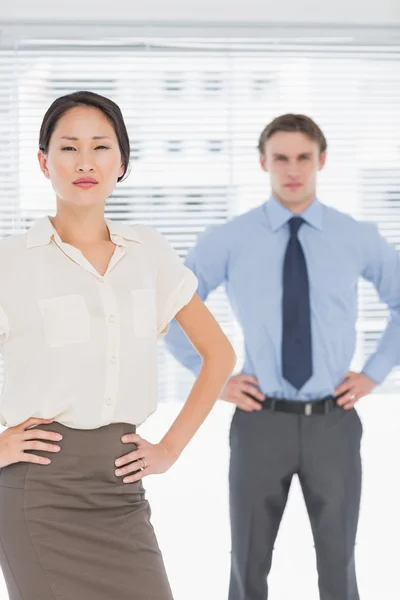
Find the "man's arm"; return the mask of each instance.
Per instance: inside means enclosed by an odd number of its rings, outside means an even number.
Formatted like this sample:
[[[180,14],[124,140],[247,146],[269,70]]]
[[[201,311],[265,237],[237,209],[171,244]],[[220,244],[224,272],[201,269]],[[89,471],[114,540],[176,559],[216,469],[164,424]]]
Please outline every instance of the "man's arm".
[[[364,278],[374,284],[380,298],[388,307],[390,311],[388,323],[379,341],[376,351],[369,357],[364,366],[363,371],[369,378],[377,383],[381,383],[400,360],[400,255],[386,240],[379,232],[375,225],[365,224],[367,228],[364,241],[367,259],[363,274]]]
[[[226,280],[229,257],[229,246],[225,232],[221,231],[221,227],[214,227],[200,235],[194,248],[188,253],[185,264],[198,277],[198,286],[197,293],[204,302],[210,293]],[[202,362],[201,358],[175,319],[174,319],[165,338],[166,345],[174,357],[197,377],[200,370]]]
[[[364,278],[374,284],[381,300],[388,306],[390,314],[388,323],[381,337],[376,350],[367,360],[361,373],[349,372],[344,375],[344,382],[335,390],[335,394],[341,397],[337,403],[347,410],[351,410],[359,399],[371,392],[377,384],[381,383],[400,360],[400,257],[397,251],[380,234],[376,225],[367,223],[362,223],[361,242],[363,250],[363,256],[364,268],[362,274]]]

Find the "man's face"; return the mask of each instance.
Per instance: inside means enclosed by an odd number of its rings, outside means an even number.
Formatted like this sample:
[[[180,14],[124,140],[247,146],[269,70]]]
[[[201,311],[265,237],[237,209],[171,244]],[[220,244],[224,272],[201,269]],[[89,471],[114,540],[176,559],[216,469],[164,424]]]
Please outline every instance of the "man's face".
[[[300,207],[312,201],[316,194],[316,186],[317,174],[324,166],[326,159],[326,153],[321,153],[318,143],[312,140],[306,135],[300,132],[276,132],[265,144],[264,154],[260,158],[261,167],[270,174],[272,192],[275,197],[289,207]]]

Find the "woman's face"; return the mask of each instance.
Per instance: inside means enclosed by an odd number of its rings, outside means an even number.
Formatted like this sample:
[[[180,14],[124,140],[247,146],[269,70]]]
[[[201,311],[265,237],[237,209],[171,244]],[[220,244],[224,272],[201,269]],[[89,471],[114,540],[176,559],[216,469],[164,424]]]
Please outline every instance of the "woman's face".
[[[39,150],[38,156],[41,169],[45,176],[50,179],[58,200],[87,208],[104,203],[115,188],[118,178],[124,174],[124,167],[122,160],[117,137],[113,126],[101,110],[91,107],[79,106],[71,109],[60,118],[51,137],[47,155]]]

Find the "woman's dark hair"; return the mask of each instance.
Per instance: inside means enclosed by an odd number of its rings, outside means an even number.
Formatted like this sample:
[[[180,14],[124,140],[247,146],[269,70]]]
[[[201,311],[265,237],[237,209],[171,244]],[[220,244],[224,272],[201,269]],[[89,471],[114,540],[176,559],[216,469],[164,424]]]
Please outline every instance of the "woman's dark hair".
[[[61,117],[73,108],[80,106],[86,106],[95,108],[102,111],[113,127],[117,137],[123,165],[125,170],[122,176],[117,179],[121,181],[125,176],[128,170],[130,157],[130,145],[129,138],[121,110],[117,104],[108,98],[90,91],[78,91],[58,98],[51,104],[44,116],[40,130],[39,139],[39,147],[42,152],[47,154],[51,137]]]

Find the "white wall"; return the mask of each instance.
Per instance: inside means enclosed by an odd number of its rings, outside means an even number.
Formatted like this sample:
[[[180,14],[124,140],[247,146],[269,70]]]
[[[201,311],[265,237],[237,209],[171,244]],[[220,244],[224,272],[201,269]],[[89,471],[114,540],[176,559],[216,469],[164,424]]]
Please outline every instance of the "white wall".
[[[194,23],[219,21],[236,24],[245,23],[324,23],[381,25],[385,24],[400,25],[400,0],[287,0],[283,2],[276,0],[117,0],[112,2],[93,0],[68,0],[63,3],[52,0],[3,0],[0,9],[0,21],[45,21],[57,19],[72,21],[99,21],[140,22],[147,21],[163,23],[174,22]]]

